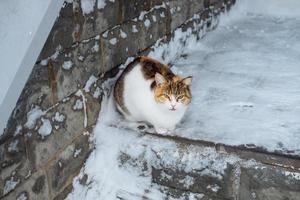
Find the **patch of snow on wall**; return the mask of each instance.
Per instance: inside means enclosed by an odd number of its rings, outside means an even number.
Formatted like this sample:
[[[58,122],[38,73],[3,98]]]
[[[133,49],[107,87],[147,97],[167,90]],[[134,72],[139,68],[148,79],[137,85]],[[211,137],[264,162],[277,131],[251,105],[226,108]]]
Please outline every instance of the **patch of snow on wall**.
[[[27,122],[25,123],[25,127],[31,129],[33,129],[35,126],[37,119],[38,119],[45,114],[45,112],[41,110],[38,106],[36,106],[27,113]]]
[[[72,61],[64,61],[63,65],[62,63],[62,68],[66,70],[70,70],[71,69],[73,65]]]
[[[43,138],[51,134],[52,130],[52,126],[50,120],[48,119],[43,118],[41,119],[42,123],[42,124],[38,130],[38,132],[42,137]]]
[[[82,12],[85,14],[89,14],[94,11],[94,8],[96,0],[81,0],[81,4]],[[99,6],[99,3],[98,4]]]
[[[16,181],[14,177],[11,177],[10,179],[6,181],[3,189],[3,195],[6,195],[7,194],[16,188],[16,187],[20,182],[20,181],[18,178]]]

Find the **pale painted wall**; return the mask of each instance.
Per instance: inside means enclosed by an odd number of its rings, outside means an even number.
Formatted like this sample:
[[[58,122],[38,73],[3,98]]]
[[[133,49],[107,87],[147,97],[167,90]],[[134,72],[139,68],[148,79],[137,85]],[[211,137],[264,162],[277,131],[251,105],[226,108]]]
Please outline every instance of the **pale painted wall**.
[[[38,56],[56,19],[63,4],[63,0],[11,0],[0,0],[0,70],[0,135],[2,135],[8,119],[27,80]]]

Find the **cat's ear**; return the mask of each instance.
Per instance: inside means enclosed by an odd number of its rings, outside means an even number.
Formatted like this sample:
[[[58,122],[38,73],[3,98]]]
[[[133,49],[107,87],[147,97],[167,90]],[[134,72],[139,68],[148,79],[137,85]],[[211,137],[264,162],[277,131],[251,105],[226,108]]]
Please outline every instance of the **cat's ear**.
[[[191,85],[192,81],[192,76],[189,76],[187,77],[183,79],[182,78],[182,82],[186,85]]]
[[[166,82],[166,80],[160,73],[156,73],[155,76],[155,81],[157,85],[158,85],[162,84]]]

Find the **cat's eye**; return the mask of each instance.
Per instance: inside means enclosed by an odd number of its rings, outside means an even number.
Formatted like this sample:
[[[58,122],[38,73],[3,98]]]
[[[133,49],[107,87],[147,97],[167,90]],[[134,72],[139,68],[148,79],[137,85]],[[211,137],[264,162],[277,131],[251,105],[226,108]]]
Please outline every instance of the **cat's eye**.
[[[168,94],[164,93],[166,94],[163,94],[164,97],[170,100],[171,99]]]
[[[179,100],[181,100],[185,97],[182,95],[181,95],[176,98],[177,102]]]

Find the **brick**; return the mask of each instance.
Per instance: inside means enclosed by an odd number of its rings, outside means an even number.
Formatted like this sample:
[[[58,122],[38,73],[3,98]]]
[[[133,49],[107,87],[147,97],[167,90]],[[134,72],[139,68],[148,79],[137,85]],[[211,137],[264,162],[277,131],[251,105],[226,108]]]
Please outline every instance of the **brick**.
[[[245,168],[241,168],[241,173],[239,193],[239,199],[245,199],[268,200],[283,200],[287,199],[292,200],[298,200],[300,195],[300,173],[296,171],[288,171],[284,169],[280,168],[264,166],[257,166],[255,167]]]
[[[46,175],[43,171],[40,171],[36,173],[31,175],[31,177],[25,180],[12,192],[7,195],[8,196],[3,197],[3,199],[8,200],[16,199],[21,196],[25,195],[28,199],[35,200],[43,199],[44,200],[50,200],[49,196],[49,192],[47,182],[48,181]]]
[[[50,185],[52,193],[51,196],[56,196],[62,192],[67,187],[72,183],[73,177],[77,175],[79,172],[90,151],[89,142],[89,136],[85,135],[81,135],[71,144],[64,149],[56,158],[53,163],[51,163],[47,170],[48,177],[50,181]]]

